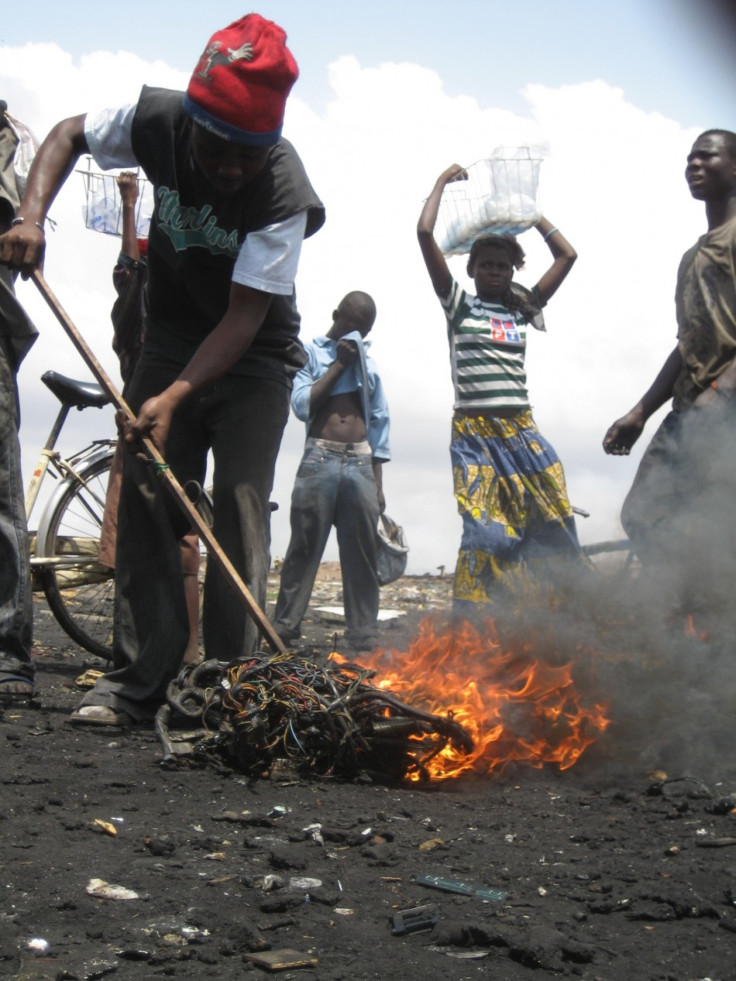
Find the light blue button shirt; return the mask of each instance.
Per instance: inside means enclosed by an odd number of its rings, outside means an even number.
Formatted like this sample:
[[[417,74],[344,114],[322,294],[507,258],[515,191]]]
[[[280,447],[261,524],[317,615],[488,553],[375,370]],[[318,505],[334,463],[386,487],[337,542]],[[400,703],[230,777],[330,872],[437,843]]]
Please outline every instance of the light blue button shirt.
[[[360,393],[366,425],[367,439],[371,447],[373,457],[382,461],[390,460],[389,443],[389,412],[382,384],[375,363],[368,353],[369,342],[365,341],[357,330],[344,335],[342,339],[356,342],[360,357],[342,373],[331,390],[330,395],[343,394],[356,391]],[[336,359],[338,342],[326,336],[322,336],[305,345],[308,361],[294,379],[291,402],[295,415],[306,424],[308,433],[312,420],[309,410],[312,385],[324,375],[329,367]]]

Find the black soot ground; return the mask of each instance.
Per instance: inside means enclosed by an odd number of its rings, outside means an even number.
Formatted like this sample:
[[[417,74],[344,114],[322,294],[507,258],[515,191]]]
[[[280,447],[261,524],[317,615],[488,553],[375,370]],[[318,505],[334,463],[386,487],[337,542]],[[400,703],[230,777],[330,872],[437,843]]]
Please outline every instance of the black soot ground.
[[[108,729],[73,727],[67,718],[81,697],[75,682],[85,669],[104,665],[69,642],[38,599],[36,622],[37,699],[26,705],[5,705],[0,723],[0,977],[37,981],[265,976],[336,981],[497,978],[509,981],[562,977],[601,981],[724,981],[736,978],[736,773],[734,754],[734,671],[732,651],[650,619],[645,606],[624,595],[625,614],[615,614],[609,588],[602,606],[591,596],[563,618],[574,651],[597,650],[596,693],[609,702],[610,727],[570,770],[513,766],[493,777],[460,779],[426,787],[386,785],[362,775],[351,782],[302,778],[286,768],[256,781],[222,766],[164,768],[154,728]],[[385,644],[400,649],[411,641],[423,616],[448,608],[451,588],[447,577],[408,577],[386,589],[382,604],[403,614],[382,629]],[[489,891],[487,898],[428,887],[416,881],[424,875]],[[306,641],[325,651],[334,627],[313,617],[306,624]],[[339,598],[339,582],[323,577],[312,606]]]

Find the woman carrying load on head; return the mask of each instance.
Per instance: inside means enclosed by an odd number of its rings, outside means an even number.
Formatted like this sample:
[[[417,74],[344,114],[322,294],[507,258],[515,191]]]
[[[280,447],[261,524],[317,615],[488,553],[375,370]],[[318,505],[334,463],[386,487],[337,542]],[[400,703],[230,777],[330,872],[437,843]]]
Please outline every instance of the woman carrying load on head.
[[[464,616],[485,612],[485,605],[517,597],[535,582],[549,582],[560,574],[560,559],[572,559],[575,567],[587,563],[579,545],[561,463],[551,444],[539,433],[532,416],[524,366],[527,324],[545,331],[542,309],[564,281],[578,255],[557,228],[543,216],[535,225],[552,253],[553,262],[531,291],[513,281],[513,271],[522,267],[525,254],[513,235],[487,235],[473,242],[466,270],[475,283],[475,295],[467,292],[455,281],[433,234],[445,185],[467,177],[463,168],[453,164],[440,175],[421,212],[417,232],[424,261],[446,316],[455,402],[450,447],[455,495],[464,526],[454,580],[454,612]]]

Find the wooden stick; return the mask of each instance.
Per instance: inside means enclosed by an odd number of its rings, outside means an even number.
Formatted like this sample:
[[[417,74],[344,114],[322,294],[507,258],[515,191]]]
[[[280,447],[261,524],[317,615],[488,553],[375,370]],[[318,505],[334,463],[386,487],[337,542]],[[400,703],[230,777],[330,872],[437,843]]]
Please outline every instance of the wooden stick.
[[[274,651],[286,654],[286,649],[271,623],[259,606],[202,517],[193,505],[153,442],[149,437],[141,437],[140,441],[148,458],[157,465],[158,472],[179,506],[196,530],[207,549],[208,555],[217,562],[227,581],[240,596],[249,614]],[[40,271],[35,269],[31,277],[50,308],[89,368],[116,408],[124,413],[130,421],[135,421],[135,416],[49,287]]]

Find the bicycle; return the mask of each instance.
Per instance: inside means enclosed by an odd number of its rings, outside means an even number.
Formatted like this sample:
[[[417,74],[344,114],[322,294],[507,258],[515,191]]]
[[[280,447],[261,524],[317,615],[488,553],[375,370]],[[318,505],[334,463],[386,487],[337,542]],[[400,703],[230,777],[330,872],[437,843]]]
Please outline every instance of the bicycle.
[[[25,500],[26,519],[30,520],[42,484],[49,471],[60,482],[43,508],[36,533],[30,532],[31,570],[34,590],[45,594],[48,604],[58,623],[71,638],[92,653],[108,660],[112,658],[112,630],[115,583],[113,569],[100,564],[98,557],[100,537],[108,480],[116,443],[115,439],[95,440],[85,448],[66,458],[54,449],[70,409],[101,408],[111,403],[102,387],[94,383],[74,380],[48,370],[40,378],[61,404],[59,410],[29,484]]]

